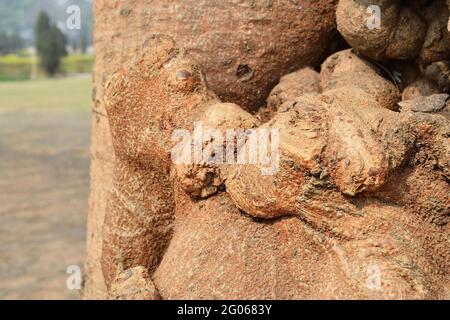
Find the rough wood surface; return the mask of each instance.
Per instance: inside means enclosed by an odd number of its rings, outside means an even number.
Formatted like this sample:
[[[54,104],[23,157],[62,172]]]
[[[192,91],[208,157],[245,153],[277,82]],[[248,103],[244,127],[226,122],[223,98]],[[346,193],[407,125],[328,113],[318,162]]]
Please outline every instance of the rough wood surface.
[[[266,96],[281,76],[303,65],[320,62],[321,53],[325,51],[334,23],[334,11],[337,0],[267,1],[240,0],[236,1],[221,1],[165,0],[148,2],[143,0],[128,1],[124,0],[117,1],[95,0],[94,5],[95,18],[94,37],[96,56],[94,75],[91,162],[91,190],[88,223],[88,251],[84,294],[86,298],[104,296],[105,288],[100,266],[102,230],[108,193],[111,188],[114,156],[109,125],[103,98],[106,84],[114,71],[127,64],[142,52],[142,44],[151,34],[160,33],[171,35],[203,64],[207,79],[225,101],[238,102],[249,109],[254,109],[263,103]]]

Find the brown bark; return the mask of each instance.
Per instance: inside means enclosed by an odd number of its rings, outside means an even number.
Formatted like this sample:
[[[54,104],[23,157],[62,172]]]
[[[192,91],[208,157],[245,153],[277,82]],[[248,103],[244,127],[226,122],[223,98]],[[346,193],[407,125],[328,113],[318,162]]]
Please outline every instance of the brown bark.
[[[143,0],[125,1],[95,0],[94,5],[95,26],[94,35],[96,58],[94,73],[92,138],[91,155],[91,192],[89,204],[87,257],[85,275],[84,299],[105,297],[105,286],[100,264],[100,257],[102,250],[102,232],[106,210],[106,200],[113,185],[114,154],[104,98],[105,87],[115,70],[132,62],[142,51],[142,45],[149,36],[156,33],[165,33],[171,35],[199,61],[210,85],[224,101],[239,102],[241,106],[253,110],[262,104],[271,89],[281,76],[299,67],[319,62],[326,49],[334,24],[334,10],[337,0],[267,1],[254,1],[250,0],[228,1],[165,0],[148,2]]]
[[[380,75],[376,67],[349,50],[340,51],[327,59],[313,82],[317,88],[301,96],[304,84],[286,83],[273,91],[276,96],[267,122],[259,127],[280,129],[280,170],[277,176],[262,176],[260,165],[216,166],[197,165],[177,166],[170,164],[170,133],[175,129],[189,129],[197,118],[222,131],[228,126],[246,128],[260,125],[258,119],[235,105],[220,103],[210,87],[222,98],[236,102],[249,111],[259,106],[273,84],[273,79],[304,63],[314,63],[309,53],[319,53],[324,47],[313,42],[326,35],[320,27],[313,32],[317,39],[301,27],[311,28],[313,17],[323,17],[324,12],[300,17],[312,20],[304,24],[295,24],[297,17],[282,12],[288,2],[276,2],[271,10],[257,1],[219,2],[185,1],[179,6],[171,0],[166,7],[159,0],[146,7],[145,1],[133,1],[133,8],[126,1],[110,2],[98,0],[94,5],[97,17],[95,38],[97,51],[92,159],[92,188],[84,298],[106,298],[106,290],[115,298],[179,299],[312,298],[447,298],[449,293],[448,179],[448,121],[443,113],[449,95],[438,96],[432,105],[420,100],[398,102],[401,95],[398,87]],[[288,18],[307,43],[295,48],[290,39],[279,38],[277,56],[235,51],[248,42],[246,25],[255,29],[250,38],[263,47],[271,37],[265,32],[282,34],[284,21]],[[239,59],[244,56],[251,64],[237,63],[237,74],[217,64],[218,50]],[[382,290],[366,283],[366,274],[374,266],[383,273]],[[253,25],[251,20],[258,14],[276,16],[266,20],[263,29]],[[213,16],[211,25],[200,14],[227,13],[227,17]],[[169,33],[179,41],[179,47],[169,37],[151,36],[162,31]],[[312,12],[319,7],[306,0],[299,2]],[[228,34],[221,46],[217,43],[217,34]],[[191,13],[185,5],[199,4]],[[403,112],[393,112],[399,104]],[[333,1],[316,1],[325,5]]]

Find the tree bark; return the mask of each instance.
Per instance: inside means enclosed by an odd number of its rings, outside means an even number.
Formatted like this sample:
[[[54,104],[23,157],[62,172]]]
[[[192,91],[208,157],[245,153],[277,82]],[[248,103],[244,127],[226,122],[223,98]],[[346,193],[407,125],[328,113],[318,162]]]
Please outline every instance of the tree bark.
[[[85,267],[84,287],[82,297],[86,299],[101,299],[106,298],[106,289],[100,263],[102,248],[102,230],[105,213],[107,196],[112,184],[112,174],[114,158],[109,124],[103,99],[105,84],[113,73],[136,55],[145,38],[148,34],[140,19],[128,19],[127,8],[131,8],[128,1],[110,1],[98,0],[93,3],[95,20],[94,38],[96,55],[96,60],[94,69],[92,137],[91,144],[91,190],[89,204],[87,243],[87,257]],[[133,10],[138,13],[147,6],[146,1],[133,1]]]
[[[115,70],[127,64],[139,53],[145,40],[153,33],[166,33],[174,37],[180,46],[185,46],[202,67],[210,86],[225,101],[235,102],[248,110],[254,110],[260,106],[280,77],[301,66],[317,64],[321,61],[329,43],[335,23],[334,13],[337,0],[301,0],[301,7],[290,1],[255,1],[249,0],[231,1],[199,0],[168,1],[120,0],[116,1],[96,0],[94,4],[94,38],[96,57],[94,72],[92,140],[91,151],[91,193],[89,203],[87,254],[83,298],[89,299],[106,297],[106,290],[100,263],[102,248],[102,231],[108,194],[112,184],[114,156],[108,119],[103,98],[105,85]]]

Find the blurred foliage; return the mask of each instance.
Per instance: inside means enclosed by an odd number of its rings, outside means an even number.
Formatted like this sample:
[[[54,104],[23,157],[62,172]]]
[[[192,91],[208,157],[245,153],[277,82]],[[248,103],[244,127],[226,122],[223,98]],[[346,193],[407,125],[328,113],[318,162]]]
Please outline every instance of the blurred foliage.
[[[45,73],[38,65],[38,60],[36,57],[32,57],[25,54],[21,55],[17,55],[9,54],[11,55],[0,56],[0,80],[24,80],[32,78],[33,76],[38,77],[44,77]],[[94,56],[88,55],[77,54],[67,56],[62,59],[58,74],[92,73],[94,61]]]
[[[8,34],[4,32],[0,32],[0,54],[4,54],[13,53],[23,48],[24,46],[24,41],[19,35],[14,33],[12,34]]]
[[[1,56],[0,59],[0,80],[23,80],[28,79],[31,77],[33,70],[33,66],[36,62],[36,59],[31,57],[21,57],[17,55],[9,54],[11,55]]]
[[[62,59],[61,68],[62,73],[72,74],[75,73],[91,73],[93,69],[94,57],[91,55],[76,54],[74,55],[70,55]]]

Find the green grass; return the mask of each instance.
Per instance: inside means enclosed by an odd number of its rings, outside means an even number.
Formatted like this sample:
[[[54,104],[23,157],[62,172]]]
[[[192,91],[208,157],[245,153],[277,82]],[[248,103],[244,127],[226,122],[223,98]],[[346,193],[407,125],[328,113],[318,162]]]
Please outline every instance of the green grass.
[[[24,81],[0,82],[0,111],[3,109],[23,109],[37,111],[43,110],[60,111],[89,111],[91,104],[91,77],[87,76],[76,76],[74,77],[47,79],[43,79]]]

